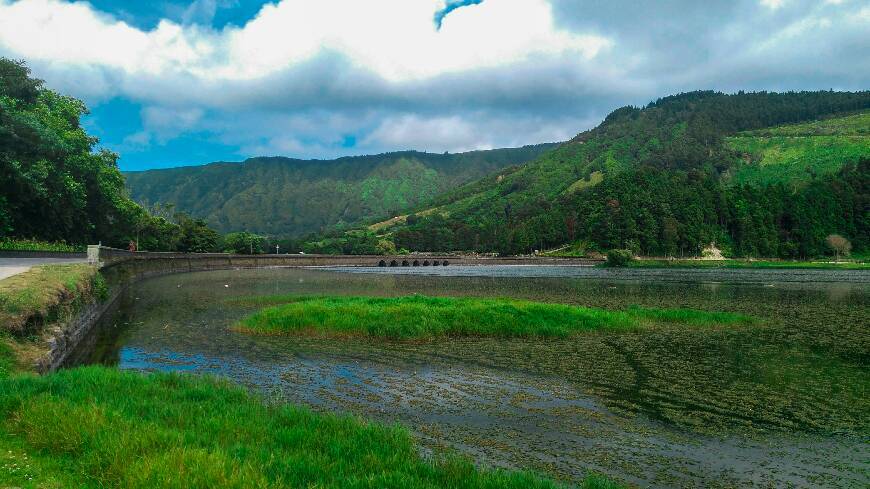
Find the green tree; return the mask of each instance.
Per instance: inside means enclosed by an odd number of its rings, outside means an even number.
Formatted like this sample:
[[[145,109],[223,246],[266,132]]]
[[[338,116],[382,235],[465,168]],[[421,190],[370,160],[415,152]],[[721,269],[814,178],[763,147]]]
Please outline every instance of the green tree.
[[[101,243],[124,248],[130,239],[138,241],[141,249],[174,251],[182,240],[182,234],[178,225],[170,221],[168,215],[155,217],[128,198],[124,178],[117,165],[118,154],[96,148],[98,140],[88,134],[81,125],[81,117],[88,112],[83,102],[45,88],[42,81],[32,77],[30,71],[23,62],[0,58],[0,237],[9,236],[81,244]],[[195,233],[213,235],[204,231],[201,224]]]
[[[194,219],[185,213],[177,213],[174,218],[176,223],[179,227],[180,234],[177,247],[178,251],[198,253],[211,252],[219,251],[218,247],[221,239],[219,233],[209,227],[205,221],[201,219]]]
[[[224,250],[229,253],[246,254],[261,254],[264,252],[266,241],[265,237],[249,232],[238,232],[236,233],[230,233],[224,236]]]

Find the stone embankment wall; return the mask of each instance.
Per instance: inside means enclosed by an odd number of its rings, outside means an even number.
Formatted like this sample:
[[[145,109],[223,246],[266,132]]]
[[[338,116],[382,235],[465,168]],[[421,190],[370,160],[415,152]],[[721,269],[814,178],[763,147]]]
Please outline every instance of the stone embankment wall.
[[[316,266],[378,266],[383,261],[386,265],[394,261],[400,266],[404,262],[408,262],[408,267],[414,261],[458,265],[593,265],[603,262],[598,260],[552,257],[495,257],[464,255],[436,254],[420,254],[388,256],[374,255],[306,255],[302,254],[264,255],[235,255],[219,253],[192,253],[132,252],[99,246],[90,246],[88,250],[89,261],[103,268],[110,268],[120,264],[135,274],[175,273],[180,272],[216,269]]]
[[[37,373],[48,373],[61,367],[81,343],[86,341],[94,326],[108,310],[114,306],[115,299],[120,295],[121,290],[117,289],[108,299],[100,302],[96,301],[85,305],[73,316],[65,320],[60,320],[46,329],[42,334],[45,346],[43,354],[37,358],[33,367]]]

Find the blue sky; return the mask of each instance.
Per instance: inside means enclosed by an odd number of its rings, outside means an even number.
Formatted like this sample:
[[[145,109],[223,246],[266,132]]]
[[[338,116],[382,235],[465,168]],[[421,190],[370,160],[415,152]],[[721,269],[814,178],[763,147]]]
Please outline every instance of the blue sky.
[[[120,153],[122,169],[131,170],[238,160],[260,155],[321,158],[399,150],[459,151],[563,140],[598,123],[612,108],[641,103],[675,92],[699,89],[737,90],[870,89],[870,6],[864,0],[763,0],[638,2],[626,0],[254,0],[139,1],[0,0],[0,55],[24,59],[50,87],[85,100],[92,112],[84,124],[101,139],[101,145]]]

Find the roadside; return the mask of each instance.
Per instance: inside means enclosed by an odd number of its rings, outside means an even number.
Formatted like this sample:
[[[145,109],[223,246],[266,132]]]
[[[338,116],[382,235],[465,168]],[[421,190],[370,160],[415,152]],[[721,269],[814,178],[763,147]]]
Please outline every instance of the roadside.
[[[35,264],[19,274],[0,280],[0,356],[7,357],[5,362],[7,370],[13,367],[26,371],[39,370],[38,362],[50,357],[53,351],[58,349],[58,338],[64,339],[63,328],[82,310],[92,304],[104,300],[109,292],[105,281],[96,268],[80,263],[61,263],[49,265]]]
[[[25,272],[38,265],[57,265],[66,264],[87,263],[87,257],[71,258],[53,258],[43,257],[21,258],[8,258],[0,257],[0,280]]]

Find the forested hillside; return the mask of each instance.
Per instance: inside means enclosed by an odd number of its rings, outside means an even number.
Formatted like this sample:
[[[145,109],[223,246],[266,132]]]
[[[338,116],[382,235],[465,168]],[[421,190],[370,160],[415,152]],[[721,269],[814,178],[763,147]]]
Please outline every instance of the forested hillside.
[[[46,88],[41,80],[32,77],[24,63],[0,57],[0,242],[15,243],[20,239],[67,243],[76,247],[101,242],[106,245],[126,247],[130,239],[138,240],[141,249],[160,250],[205,251],[217,248],[219,236],[203,222],[181,214],[165,217],[154,217],[128,197],[123,177],[116,164],[117,154],[104,150],[96,150],[97,140],[81,128],[80,119],[88,111],[82,102]]]
[[[171,203],[225,231],[245,230],[282,236],[296,236],[369,219],[388,217],[404,209],[430,200],[441,193],[500,169],[532,160],[556,145],[542,144],[528,147],[450,154],[434,154],[410,151],[326,160],[302,160],[278,157],[249,159],[241,163],[214,163],[204,166],[126,173],[127,181],[132,197],[141,204]]]
[[[137,206],[125,198],[122,177],[115,164],[116,155],[106,152],[92,153],[95,142],[78,124],[85,107],[81,102],[44,88],[41,80],[31,78],[29,70],[21,63],[0,58],[0,189],[0,237],[10,235],[79,242],[93,241],[99,237],[107,241],[115,238],[114,223],[133,221]]]
[[[734,256],[806,257],[826,254],[825,236],[837,232],[852,240],[856,250],[866,250],[870,233],[870,144],[867,133],[870,92],[737,93],[693,92],[660,99],[643,108],[625,107],[614,111],[599,125],[528,164],[493,175],[440,196],[433,203],[391,227],[379,230],[400,246],[411,250],[473,250],[517,254],[573,243],[592,249],[626,248],[648,255],[694,255],[713,241]]]

